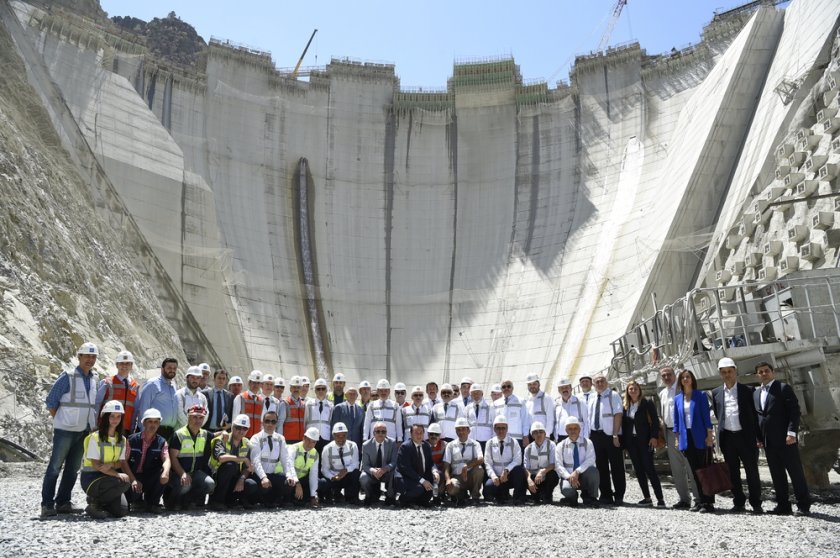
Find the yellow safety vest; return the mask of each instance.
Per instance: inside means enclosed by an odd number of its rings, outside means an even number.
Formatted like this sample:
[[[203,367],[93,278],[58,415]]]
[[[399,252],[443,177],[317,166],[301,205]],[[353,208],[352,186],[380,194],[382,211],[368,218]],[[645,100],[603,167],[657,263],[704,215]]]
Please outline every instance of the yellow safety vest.
[[[90,442],[99,445],[99,461],[103,463],[117,463],[125,457],[126,438],[122,436],[110,438],[106,441],[100,441],[98,432],[92,432],[84,439],[84,452],[83,471],[90,472],[96,472],[91,459],[87,457]]]
[[[250,449],[249,439],[246,436],[241,439],[240,447],[236,456],[241,458],[244,457],[249,457]],[[226,437],[221,439],[216,438],[225,446],[226,453],[231,454],[231,446],[230,437]],[[213,455],[211,455],[210,462],[211,469],[214,471],[218,470],[220,463],[218,459]],[[245,464],[243,463],[239,463],[240,472],[244,468]]]
[[[204,455],[206,444],[206,436],[202,428],[194,441],[186,425],[175,432],[181,444],[181,448],[178,457],[183,467],[184,460],[191,459],[191,466],[187,472],[192,473],[195,471],[195,467],[196,461]]]
[[[303,447],[303,442],[293,445],[295,452],[295,457],[294,464],[296,475],[300,480],[308,476],[310,470],[317,458],[317,450],[314,448],[308,451]]]

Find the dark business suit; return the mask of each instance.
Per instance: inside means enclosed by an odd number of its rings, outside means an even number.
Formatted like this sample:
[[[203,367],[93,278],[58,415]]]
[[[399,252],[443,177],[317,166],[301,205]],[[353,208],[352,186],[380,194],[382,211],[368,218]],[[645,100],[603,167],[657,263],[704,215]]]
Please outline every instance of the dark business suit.
[[[421,446],[425,463],[422,464],[413,441],[409,440],[405,442],[399,447],[397,459],[397,468],[403,480],[404,491],[400,499],[401,506],[414,503],[426,506],[430,503],[433,494],[433,490],[426,490],[420,482],[424,479],[434,484],[434,477],[432,471],[433,465],[431,447],[427,442],[423,442]]]
[[[729,468],[733,497],[733,504],[737,507],[745,506],[746,498],[743,489],[740,471],[741,463],[743,465],[747,479],[750,503],[754,510],[761,510],[761,489],[758,465],[758,451],[756,443],[758,439],[757,417],[753,401],[753,388],[740,383],[736,383],[738,414],[741,429],[737,431],[730,430],[725,417],[725,386],[719,386],[713,390],[714,411],[718,421],[718,444]]]
[[[207,400],[208,406],[208,420],[204,427],[207,431],[214,432],[219,430],[214,423],[216,416],[215,412],[217,399],[214,387],[209,387],[202,391]],[[221,421],[222,416],[226,417],[226,424],[229,425],[232,419],[233,395],[229,390],[222,390],[223,409],[217,420]]]
[[[386,483],[386,493],[388,498],[394,498],[396,492],[400,491],[401,482],[396,476],[398,447],[394,440],[386,437],[382,444],[382,458],[381,465],[377,463],[378,458],[377,443],[374,437],[362,445],[361,472],[360,483],[365,494],[365,502],[369,503],[378,500],[381,493],[381,483]],[[377,479],[371,474],[371,469],[379,467],[389,469],[383,476]]]
[[[789,511],[791,507],[786,472],[790,477],[799,510],[808,511],[810,507],[810,498],[799,453],[798,442],[791,445],[786,444],[787,432],[798,432],[800,416],[799,404],[793,389],[787,384],[774,380],[769,383],[765,405],[761,406],[761,394],[764,387],[757,389],[753,396],[753,401],[758,417],[759,438],[763,444],[775,491],[777,507],[781,511]]]
[[[661,483],[655,468],[653,459],[655,450],[650,447],[649,441],[659,437],[659,420],[655,405],[643,397],[639,401],[637,410],[632,420],[628,413],[629,409],[625,409],[622,428],[624,440],[624,446],[628,449],[638,482],[645,499],[650,499],[650,493],[648,485],[649,480],[658,502],[664,501]]]
[[[360,405],[355,405],[351,407],[349,402],[345,401],[334,407],[330,422],[332,426],[339,422],[343,422],[348,429],[348,439],[355,442],[359,448],[363,448],[362,431],[364,423],[365,412]]]

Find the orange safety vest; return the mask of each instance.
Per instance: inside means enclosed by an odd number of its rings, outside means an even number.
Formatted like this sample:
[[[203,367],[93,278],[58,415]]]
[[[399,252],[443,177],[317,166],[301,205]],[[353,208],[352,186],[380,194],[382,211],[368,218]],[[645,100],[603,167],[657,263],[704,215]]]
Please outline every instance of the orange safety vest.
[[[241,395],[243,403],[242,413],[248,416],[250,421],[250,425],[245,437],[249,438],[262,430],[261,421],[262,412],[264,404],[264,397],[261,395],[253,394],[249,391],[242,391]]]
[[[287,410],[286,419],[283,428],[283,435],[288,440],[299,441],[303,439],[304,429],[304,421],[305,401],[302,397],[297,404],[291,396],[285,400],[287,404]]]
[[[123,416],[123,427],[125,432],[130,432],[133,426],[134,402],[138,393],[138,384],[133,378],[129,378],[129,384],[127,390],[125,384],[117,374],[112,377],[106,378],[104,381],[107,388],[103,398],[102,405],[112,400],[116,400],[122,402],[125,408],[125,412]]]
[[[442,440],[439,440],[437,445],[432,447],[432,458],[435,465],[440,466],[442,462],[444,455],[446,446],[446,442]]]

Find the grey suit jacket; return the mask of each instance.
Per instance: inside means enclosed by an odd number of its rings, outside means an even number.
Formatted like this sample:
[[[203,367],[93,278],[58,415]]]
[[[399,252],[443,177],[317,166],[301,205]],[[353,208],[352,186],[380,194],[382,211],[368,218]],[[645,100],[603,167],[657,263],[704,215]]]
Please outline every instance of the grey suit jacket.
[[[377,456],[377,451],[376,440],[372,438],[363,444],[361,462],[361,472],[371,475],[370,469],[375,467]],[[383,443],[382,449],[383,453],[383,467],[388,467],[390,471],[396,470],[398,447],[393,439],[386,437]]]

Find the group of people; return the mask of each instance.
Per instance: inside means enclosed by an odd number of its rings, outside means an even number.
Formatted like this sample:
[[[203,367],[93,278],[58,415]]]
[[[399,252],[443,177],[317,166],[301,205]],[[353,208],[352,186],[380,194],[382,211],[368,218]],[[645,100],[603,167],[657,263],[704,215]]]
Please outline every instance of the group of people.
[[[482,387],[467,377],[457,386],[432,382],[408,390],[402,382],[395,385],[393,400],[388,380],[348,385],[343,374],[315,381],[312,398],[309,378],[294,376],[288,381],[254,370],[246,383],[220,369],[212,373],[207,363],[187,369],[185,386],[176,390],[177,360],[164,359],[159,377],[139,385],[131,375],[134,359],[128,350],[116,355],[117,373],[99,381],[93,369],[99,352],[93,343],[84,343],[78,350],[78,367],[59,376],[46,398],[47,408],[54,418],[53,445],[42,488],[41,517],[78,512],[69,499],[81,465],[81,485],[87,497],[86,513],[93,518],[125,515],[131,510],[151,513],[204,506],[212,510],[327,504],[337,500],[369,506],[384,498],[384,504],[404,506],[462,505],[484,501],[517,505],[551,503],[559,485],[562,505],[623,505],[626,488],[624,452],[629,454],[644,498],[636,505],[654,506],[667,507],[654,463],[654,453],[664,440],[679,501],[671,506],[705,513],[714,510],[714,496],[706,494],[696,472],[710,462],[715,437],[710,412],[718,416],[718,443],[730,470],[734,512],[746,511],[740,469],[745,469],[752,513],[762,513],[757,449],[764,448],[776,492],[776,514],[792,514],[786,474],[791,476],[799,514],[810,514],[810,502],[797,447],[799,405],[791,387],[774,379],[773,367],[764,362],[755,368],[763,387],[757,391],[737,381],[737,367],[729,357],[718,362],[723,384],[709,395],[699,390],[692,371],[663,368],[659,406],[642,396],[642,387],[632,380],[619,396],[602,374],[580,377],[576,396],[568,379],[559,380],[554,399],[543,391],[538,374],[527,376],[528,396],[520,400],[510,379],[492,386],[487,400]]]

